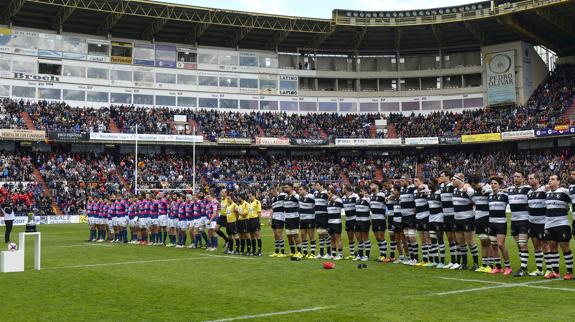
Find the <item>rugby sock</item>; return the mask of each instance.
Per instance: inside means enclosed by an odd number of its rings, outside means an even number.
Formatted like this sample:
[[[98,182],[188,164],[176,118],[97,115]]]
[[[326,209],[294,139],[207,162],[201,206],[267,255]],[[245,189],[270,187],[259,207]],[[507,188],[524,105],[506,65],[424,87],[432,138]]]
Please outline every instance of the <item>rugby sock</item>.
[[[451,243],[449,244],[449,248],[451,259],[451,263],[454,264],[456,263],[457,259],[457,254],[456,245],[455,243]]]
[[[228,237],[220,230],[216,230],[218,231],[216,232],[221,238],[222,236],[222,240],[223,238],[226,243],[230,242],[229,241]]]
[[[371,245],[371,241],[369,240],[367,241],[365,241],[364,244],[365,252],[365,256],[369,258],[370,256]]]
[[[571,251],[568,251],[563,253],[565,264],[566,268],[568,273],[572,274],[573,272],[573,255]]]
[[[255,254],[256,254],[257,251],[256,246],[256,239],[252,239],[251,242],[252,240],[252,253]]]
[[[337,248],[333,247],[331,249],[331,254],[333,257],[337,256],[336,249]]]
[[[165,232],[164,230],[163,235],[162,243],[165,243],[167,235],[168,234],[166,230]]]
[[[428,262],[429,260],[429,248],[427,244],[422,244],[422,262]]]
[[[300,254],[302,251],[302,244],[297,244],[297,250]]]
[[[308,240],[303,240],[302,242],[303,254],[306,255],[308,254]]]
[[[529,252],[527,251],[520,250],[520,255],[521,269],[523,270],[527,270],[528,264]]]
[[[459,246],[457,246],[456,255],[456,263],[461,264],[462,262],[462,258],[463,254],[462,250],[462,246],[457,245]]]
[[[203,231],[201,232],[201,236],[204,240],[206,245],[206,247],[210,247],[211,246],[210,244],[210,240],[209,240],[207,235],[205,231]]]
[[[187,235],[184,231],[183,234],[183,244],[181,245],[186,245],[187,241]]]
[[[505,260],[504,262],[505,268],[509,268],[510,266],[510,261],[509,260]]]
[[[279,252],[279,242],[280,242],[279,240],[275,240],[275,254],[278,254]]]
[[[378,242],[379,254],[380,257],[386,257],[387,253],[387,241],[385,240]]]
[[[331,247],[331,238],[327,237],[328,238],[325,238],[326,249],[330,249]]]
[[[218,240],[217,236],[212,236],[211,239],[211,247],[213,248],[217,248],[218,246]]]
[[[460,247],[460,251],[462,262],[463,265],[467,265],[468,263],[467,249],[467,245],[464,245]]]
[[[262,240],[260,237],[258,240],[257,238],[258,249],[258,253],[261,253],[262,251]]]
[[[90,229],[89,240],[91,240],[95,239],[95,229]]]
[[[338,251],[338,254],[337,255],[341,257],[343,256],[343,248],[340,248],[336,251]]]
[[[441,263],[445,263],[445,257],[446,247],[444,243],[440,243],[439,246],[439,260]]]
[[[320,237],[319,242],[319,253],[322,257],[324,254],[324,249],[325,239],[322,237]]]
[[[497,269],[501,269],[501,258],[499,257],[495,257],[494,260],[495,264]]]
[[[284,253],[285,242],[284,239],[281,239],[279,243],[280,250],[283,255]]]
[[[351,257],[354,257],[355,253],[355,241],[350,241],[349,244],[349,253]]]
[[[473,244],[470,249],[471,254],[473,259],[473,263],[476,265],[480,264],[479,263],[478,251],[478,247],[477,244]]]
[[[292,254],[295,254],[296,250],[295,245],[290,243],[289,246],[290,246],[290,250]]]
[[[396,241],[393,237],[390,242],[390,256],[391,258],[395,258],[395,254],[397,247]]]
[[[311,250],[311,254],[315,255],[316,253],[316,240],[311,240],[313,241],[310,241]],[[321,239],[320,242],[321,244]],[[322,250],[324,249],[319,249]]]
[[[555,273],[559,273],[559,253],[557,252],[551,252],[552,268]]]
[[[541,251],[537,251],[536,250],[535,255],[536,266],[539,271],[542,271],[543,269],[543,252]]]
[[[364,242],[362,241],[358,241],[358,257],[363,257],[364,251]]]
[[[244,245],[247,245],[247,253],[251,253],[251,239],[247,239],[247,240],[242,239],[242,245],[241,252],[244,253],[244,249],[245,251]]]
[[[418,255],[419,246],[417,242],[414,242],[412,248],[413,246],[413,258],[415,261],[419,261],[419,253]]]
[[[236,239],[235,238],[236,243],[236,247],[235,251],[238,252],[239,252],[241,240],[242,241],[244,240]]]

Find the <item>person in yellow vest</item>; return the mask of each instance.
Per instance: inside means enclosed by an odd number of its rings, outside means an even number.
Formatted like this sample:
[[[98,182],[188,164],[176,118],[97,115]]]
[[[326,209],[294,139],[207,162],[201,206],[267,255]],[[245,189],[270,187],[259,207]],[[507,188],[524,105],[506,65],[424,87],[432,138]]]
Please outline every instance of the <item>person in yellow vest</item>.
[[[247,256],[251,256],[251,242],[248,230],[248,222],[249,204],[247,201],[247,197],[244,193],[238,194],[238,204],[237,209],[238,215],[238,221],[237,226],[241,245],[240,254]],[[246,245],[247,247],[247,253],[246,250]]]
[[[248,202],[249,206],[248,211],[248,231],[250,235],[252,247],[252,255],[256,257],[256,240],[257,242],[257,248],[258,246],[257,256],[262,256],[262,251],[261,228],[260,219],[262,210],[261,203],[256,197],[254,191],[248,191]]]
[[[214,229],[217,234],[224,239],[225,243],[224,249],[227,254],[230,241],[227,235],[222,231],[222,227],[226,227],[226,230],[229,236],[229,231],[227,231],[227,224],[226,215],[228,203],[227,200],[227,190],[223,189],[220,193],[219,215],[216,221],[216,224]],[[233,250],[233,241],[231,247]]]
[[[233,200],[233,196],[230,194],[226,194],[226,204],[225,213],[226,213],[225,217],[227,221],[226,228],[228,235],[229,240],[227,253],[236,255],[239,254],[240,241],[237,229],[238,212],[237,211],[238,206]],[[233,244],[234,239],[236,243],[236,248],[233,252]]]

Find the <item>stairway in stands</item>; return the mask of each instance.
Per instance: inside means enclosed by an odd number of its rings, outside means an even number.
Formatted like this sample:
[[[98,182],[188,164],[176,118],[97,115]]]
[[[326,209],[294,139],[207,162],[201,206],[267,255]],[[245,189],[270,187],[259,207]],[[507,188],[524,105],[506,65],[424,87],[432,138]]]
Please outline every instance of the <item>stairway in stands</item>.
[[[38,169],[34,167],[34,175],[36,179],[37,182],[42,186],[44,194],[47,196],[49,196],[51,200],[51,204],[53,212],[57,215],[63,215],[63,213],[61,209],[52,195],[52,194],[42,176]]]
[[[571,104],[565,111],[562,115],[561,120],[562,118],[562,124],[570,124],[574,123],[575,119],[575,99]]]
[[[387,137],[388,138],[398,138],[397,130],[396,129],[395,124],[391,123],[388,123],[387,130],[388,128]]]
[[[112,117],[110,117],[109,120],[109,129],[111,133],[119,133],[121,132],[117,125],[116,124]]]
[[[36,129],[32,120],[28,112],[21,112],[21,116],[28,130],[34,130]]]

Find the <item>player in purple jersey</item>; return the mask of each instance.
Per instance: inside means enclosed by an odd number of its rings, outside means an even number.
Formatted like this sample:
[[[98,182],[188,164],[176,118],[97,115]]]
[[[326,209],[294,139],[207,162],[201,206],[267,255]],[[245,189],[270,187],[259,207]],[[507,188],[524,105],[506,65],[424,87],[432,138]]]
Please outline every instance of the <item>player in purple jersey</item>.
[[[149,206],[147,199],[146,201],[145,195],[142,194],[140,198],[138,209],[138,222],[140,230],[140,244],[145,246],[148,242],[148,224],[149,214],[148,216]]]
[[[178,219],[179,203],[176,195],[171,195],[168,199],[168,218],[167,223],[168,229],[169,243],[165,247],[172,247],[176,246],[176,231]]]
[[[194,198],[193,196],[188,194],[186,197],[185,211],[186,217],[186,223],[187,225],[185,229],[190,235],[191,244],[189,245],[190,249],[193,245],[193,233],[192,228],[193,228],[194,208]],[[184,244],[185,246],[185,242],[184,240]]]
[[[178,210],[178,225],[177,229],[178,235],[178,240],[176,248],[181,248],[185,247],[186,242],[187,230],[188,226],[187,219],[187,210],[192,208],[188,207],[189,202],[181,197],[177,198],[177,204],[179,205]]]
[[[91,196],[89,196],[87,204],[87,212],[89,228],[90,233],[89,237],[89,241],[95,242],[96,240],[96,220],[95,216],[96,210],[95,212],[96,200],[98,199]]]
[[[158,209],[159,217],[158,215],[159,229],[158,233],[159,235],[159,242],[161,245],[165,245],[168,232],[168,201],[163,193],[159,193],[157,203],[158,201]]]
[[[137,217],[137,212],[138,208],[137,203],[137,199],[132,196],[128,201],[128,211],[129,225],[131,233],[131,239],[129,243],[133,244],[138,242],[137,241],[138,236]]]
[[[150,225],[151,241],[151,245],[156,246],[161,245],[159,235],[159,200],[154,200],[153,195],[149,194],[147,195],[149,207]]]

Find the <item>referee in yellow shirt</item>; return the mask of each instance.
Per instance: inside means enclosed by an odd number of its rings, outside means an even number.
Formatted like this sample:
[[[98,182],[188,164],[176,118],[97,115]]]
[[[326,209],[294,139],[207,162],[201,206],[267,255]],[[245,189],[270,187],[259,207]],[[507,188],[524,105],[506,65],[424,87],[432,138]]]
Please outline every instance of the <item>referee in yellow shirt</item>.
[[[257,256],[262,256],[261,223],[260,225],[261,210],[262,210],[260,201],[256,199],[254,191],[248,191],[248,200],[249,204],[248,213],[248,230],[251,238],[252,248],[252,252],[255,257],[256,255],[256,239],[258,248]]]
[[[226,217],[226,229],[230,240],[228,247],[228,252],[226,253],[237,255],[239,254],[240,241],[239,236],[237,230],[237,224],[238,214],[237,210],[238,206],[233,200],[233,196],[230,194],[226,194],[226,203],[227,205],[225,209],[226,214],[225,219]],[[236,248],[235,253],[233,250],[233,239],[236,243]]]
[[[227,230],[227,221],[226,216],[228,203],[227,198],[227,190],[223,189],[220,193],[219,215],[216,221],[215,231],[218,235],[224,239],[225,243],[224,249],[228,252],[228,248],[233,250],[233,241],[231,246],[230,241],[228,237],[221,229],[225,227],[228,234],[230,233]]]
[[[247,196],[243,193],[238,194],[238,205],[237,209],[238,215],[238,220],[237,225],[241,244],[241,248],[240,253],[246,256],[252,256],[251,251],[251,241],[249,236],[248,227],[248,222],[249,204],[247,201]],[[247,244],[247,252],[245,251]]]

